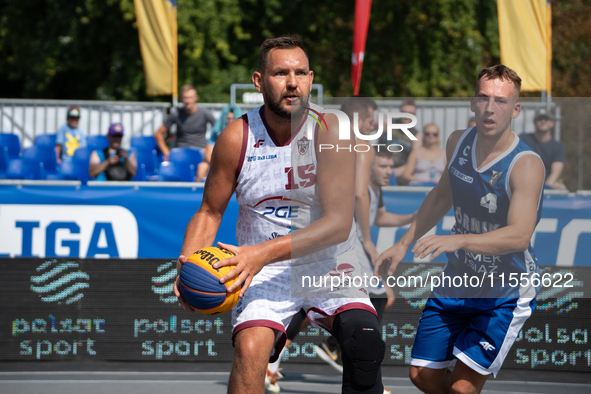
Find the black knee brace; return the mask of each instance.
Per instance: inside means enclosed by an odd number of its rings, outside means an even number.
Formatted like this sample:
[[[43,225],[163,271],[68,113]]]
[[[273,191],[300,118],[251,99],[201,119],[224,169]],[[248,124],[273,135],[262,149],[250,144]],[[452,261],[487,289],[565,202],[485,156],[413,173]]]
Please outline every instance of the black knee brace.
[[[333,322],[333,331],[341,347],[345,380],[350,373],[351,387],[368,388],[374,387],[378,390],[383,390],[381,379],[380,367],[385,351],[385,345],[381,337],[377,317],[372,313],[365,310],[357,309],[340,313]]]
[[[300,309],[300,311],[294,315],[286,331],[287,339],[293,341],[295,337],[299,334],[301,325],[306,317],[306,313],[304,309]]]

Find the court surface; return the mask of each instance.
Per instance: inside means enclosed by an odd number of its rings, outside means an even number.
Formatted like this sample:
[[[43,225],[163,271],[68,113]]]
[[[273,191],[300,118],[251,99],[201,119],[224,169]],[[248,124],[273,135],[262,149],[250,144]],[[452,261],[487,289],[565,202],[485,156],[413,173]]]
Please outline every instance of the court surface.
[[[204,394],[226,394],[230,363],[176,362],[58,362],[52,362],[0,362],[0,393],[23,394],[104,394],[108,393],[149,394],[176,392]],[[582,394],[591,392],[591,374],[567,372],[501,370],[497,379],[489,379],[482,393],[489,393]],[[282,393],[322,394],[327,393],[340,393],[340,376],[331,368],[322,364],[286,363],[281,364],[286,378],[279,382]],[[420,393],[407,378],[408,366],[383,367],[385,386],[396,394]]]

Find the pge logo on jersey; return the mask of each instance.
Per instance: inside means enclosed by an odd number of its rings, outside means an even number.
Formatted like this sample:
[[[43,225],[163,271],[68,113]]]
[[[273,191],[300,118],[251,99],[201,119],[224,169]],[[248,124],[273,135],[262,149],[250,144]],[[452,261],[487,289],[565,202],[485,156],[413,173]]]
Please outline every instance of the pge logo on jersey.
[[[2,204],[0,210],[0,255],[15,257],[48,257],[137,258],[138,250],[138,227],[136,218],[129,210],[121,206],[45,205],[36,205]]]

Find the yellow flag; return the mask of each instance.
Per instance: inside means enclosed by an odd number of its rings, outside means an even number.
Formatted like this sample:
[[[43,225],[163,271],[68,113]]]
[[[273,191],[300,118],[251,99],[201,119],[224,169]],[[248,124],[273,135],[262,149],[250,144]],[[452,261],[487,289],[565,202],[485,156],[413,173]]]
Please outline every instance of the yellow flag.
[[[140,48],[144,66],[147,94],[152,96],[172,94],[173,97],[177,97],[177,66],[178,62],[177,51],[177,19],[176,0],[134,0],[139,36]]]
[[[551,7],[550,0],[497,0],[499,26],[501,61],[506,66],[515,70],[522,79],[522,91],[546,91],[551,95],[551,62],[552,56],[551,33]]]

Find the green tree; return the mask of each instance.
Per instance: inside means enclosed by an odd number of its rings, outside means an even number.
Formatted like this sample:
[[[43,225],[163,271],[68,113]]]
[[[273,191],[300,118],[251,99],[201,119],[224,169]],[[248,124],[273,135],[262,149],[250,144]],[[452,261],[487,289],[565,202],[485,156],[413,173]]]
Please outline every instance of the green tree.
[[[7,0],[0,4],[0,83],[3,97],[66,99],[134,99],[146,97],[138,93],[143,82],[143,75],[136,30],[134,26],[133,0],[117,0],[74,2],[63,0],[25,0],[17,1]]]
[[[0,5],[0,93],[2,97],[22,98],[132,100],[167,100],[171,97],[153,98],[146,96],[143,67],[140,52],[133,0],[86,0],[82,3],[63,0],[4,0]],[[241,29],[241,12],[237,0],[178,0],[179,83],[193,83],[200,87],[201,99],[207,101],[228,101],[230,83],[250,79],[249,74],[230,49],[230,42],[235,44],[249,37]]]

